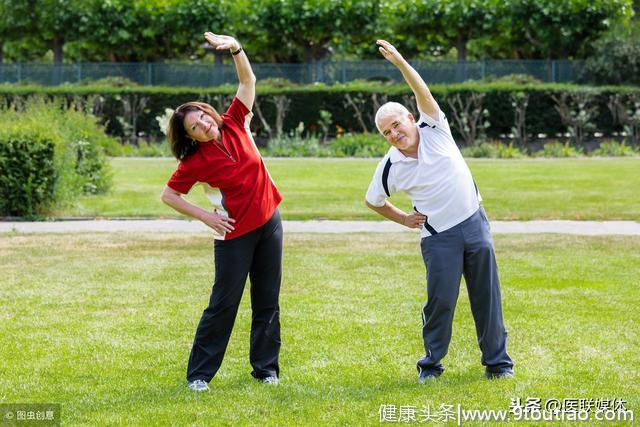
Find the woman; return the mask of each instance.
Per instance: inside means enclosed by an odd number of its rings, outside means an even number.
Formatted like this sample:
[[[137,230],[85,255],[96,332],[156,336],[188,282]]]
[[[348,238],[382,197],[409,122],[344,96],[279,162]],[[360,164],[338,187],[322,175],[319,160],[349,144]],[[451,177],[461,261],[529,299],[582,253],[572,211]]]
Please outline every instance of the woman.
[[[218,50],[230,50],[239,77],[239,85],[236,95],[227,111],[220,116],[208,103],[190,102],[177,107],[169,122],[168,137],[173,153],[180,163],[162,193],[162,201],[179,212],[201,220],[219,235],[214,244],[215,264],[215,279],[208,307],[204,311],[196,332],[187,370],[187,384],[193,391],[207,391],[209,382],[220,368],[228,342],[248,274],[251,282],[252,322],[250,340],[250,360],[254,377],[266,384],[277,384],[279,372],[278,357],[280,348],[279,295],[281,278],[282,240],[282,225],[277,207],[282,197],[273,183],[251,136],[249,125],[255,94],[255,78],[248,59],[241,46],[234,38],[207,32],[204,38]],[[228,216],[203,209],[182,198],[198,181],[220,189]]]

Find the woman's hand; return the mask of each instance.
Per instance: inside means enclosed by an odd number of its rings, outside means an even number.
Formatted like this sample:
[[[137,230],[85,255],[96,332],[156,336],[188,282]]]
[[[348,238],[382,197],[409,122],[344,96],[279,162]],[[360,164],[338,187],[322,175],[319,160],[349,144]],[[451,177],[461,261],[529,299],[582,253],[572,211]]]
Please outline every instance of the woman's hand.
[[[201,215],[200,220],[219,234],[223,236],[226,232],[230,232],[234,230],[234,227],[230,224],[235,223],[234,219],[224,216],[220,215],[216,212],[205,211],[205,213]]]
[[[204,34],[205,38],[209,44],[218,50],[222,50],[227,49],[231,50],[232,52],[237,51],[241,47],[238,41],[232,37],[225,35],[217,35],[211,32],[205,32]]]

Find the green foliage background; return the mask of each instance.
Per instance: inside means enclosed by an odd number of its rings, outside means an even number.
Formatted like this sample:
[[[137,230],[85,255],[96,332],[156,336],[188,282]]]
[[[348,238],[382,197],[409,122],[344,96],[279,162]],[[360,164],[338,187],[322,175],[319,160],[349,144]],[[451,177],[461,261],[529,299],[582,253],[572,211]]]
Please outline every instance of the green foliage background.
[[[45,58],[56,61],[149,61],[205,59],[202,32],[209,31],[235,35],[244,43],[254,62],[308,62],[331,57],[341,59],[346,57],[366,59],[378,56],[374,41],[378,38],[390,38],[401,51],[413,57],[451,56],[459,59],[502,58],[538,59],[581,58],[590,55],[592,42],[616,23],[627,24],[635,12],[633,0],[387,0],[215,0],[0,0],[0,60],[23,61]]]
[[[23,105],[14,105],[0,109],[0,205],[0,216],[25,216],[30,217],[47,214],[52,208],[70,203],[82,194],[102,194],[110,187],[111,177],[109,165],[104,154],[105,149],[118,144],[116,140],[107,136],[94,117],[84,112],[66,108],[59,102],[51,102],[35,99]]]
[[[233,86],[206,88],[147,87],[141,86],[70,86],[48,87],[26,86],[22,87],[0,86],[0,104],[22,103],[32,97],[44,97],[71,105],[75,103],[95,113],[104,125],[108,134],[125,138],[133,132],[131,121],[135,120],[135,133],[159,139],[164,137],[155,117],[165,114],[165,108],[174,108],[187,101],[200,100],[211,104],[221,112],[227,108],[236,90]],[[485,129],[486,137],[496,139],[511,133],[515,114],[511,96],[524,93],[530,95],[527,110],[527,132],[533,136],[543,134],[552,137],[566,132],[566,127],[556,109],[552,96],[563,94],[589,94],[596,113],[593,122],[594,129],[607,137],[622,130],[621,124],[615,122],[607,104],[612,94],[640,94],[640,88],[620,86],[593,87],[553,84],[519,84],[498,82],[485,84],[471,83],[452,85],[433,85],[430,90],[451,122],[452,110],[447,101],[458,94],[465,98],[474,92],[484,94],[483,108],[487,110],[489,127]],[[291,102],[284,118],[284,134],[292,133],[303,122],[305,135],[322,133],[322,110],[331,114],[330,136],[334,136],[342,130],[347,133],[376,132],[373,118],[378,104],[385,100],[402,102],[408,106],[414,105],[409,88],[405,85],[394,85],[366,82],[354,82],[330,86],[320,85],[258,84],[257,97],[266,122],[273,124],[277,112],[272,103],[275,96],[286,96]],[[346,103],[347,95],[359,103],[365,129],[355,118],[354,109]],[[125,115],[125,103],[139,105],[141,98],[146,102],[134,118]],[[252,130],[260,138],[267,138],[266,130],[258,117],[253,117]]]

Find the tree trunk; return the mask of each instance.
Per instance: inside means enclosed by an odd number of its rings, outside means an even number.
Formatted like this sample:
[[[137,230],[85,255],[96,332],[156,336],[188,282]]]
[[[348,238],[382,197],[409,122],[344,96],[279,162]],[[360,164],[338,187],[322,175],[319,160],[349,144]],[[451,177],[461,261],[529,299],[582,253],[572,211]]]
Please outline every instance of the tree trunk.
[[[460,61],[466,61],[467,59],[467,46],[468,38],[463,34],[459,34],[456,41],[457,56],[457,60]]]
[[[468,39],[467,36],[463,34],[459,34],[457,38],[455,43],[457,51],[457,60],[456,69],[455,82],[458,83],[462,82],[468,79],[467,72],[466,62],[467,58],[467,43]]]
[[[57,64],[62,64],[63,60],[63,51],[64,41],[61,39],[56,37],[52,42],[51,46],[54,56],[54,63]]]
[[[55,37],[48,46],[52,49],[54,56],[54,64],[52,76],[51,84],[56,85],[62,83],[62,71],[63,51],[63,47],[64,43],[62,39]]]

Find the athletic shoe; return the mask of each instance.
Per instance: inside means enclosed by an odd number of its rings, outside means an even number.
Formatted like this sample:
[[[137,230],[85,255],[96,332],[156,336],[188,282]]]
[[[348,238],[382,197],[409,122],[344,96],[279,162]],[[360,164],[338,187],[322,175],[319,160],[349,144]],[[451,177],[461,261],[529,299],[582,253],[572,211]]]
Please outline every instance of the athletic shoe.
[[[267,376],[269,377],[260,378],[259,381],[264,384],[273,385],[277,385],[279,384],[279,380],[278,377],[274,376]]]
[[[486,368],[483,376],[487,378],[488,379],[511,378],[515,376],[514,372],[512,368],[504,368],[495,371],[491,371],[487,369]]]
[[[196,392],[204,392],[209,391],[209,389],[208,384],[203,380],[199,379],[197,380],[191,381],[187,381],[187,384],[190,389]]]
[[[437,370],[427,369],[422,369],[419,374],[419,376],[418,380],[420,384],[424,384],[429,381],[437,379],[441,374],[441,372]]]

